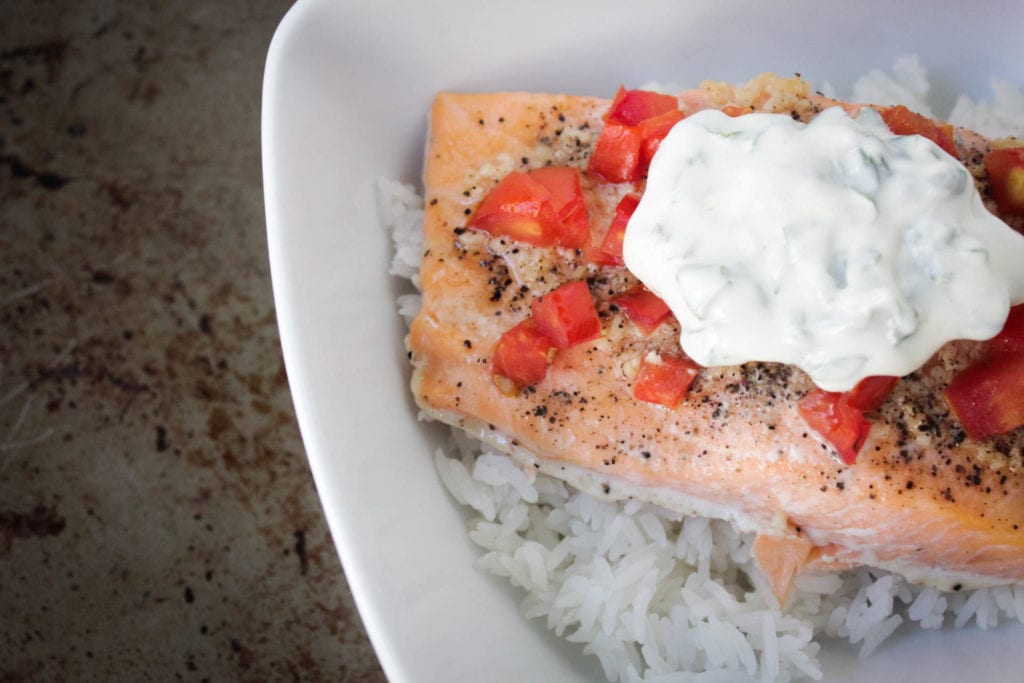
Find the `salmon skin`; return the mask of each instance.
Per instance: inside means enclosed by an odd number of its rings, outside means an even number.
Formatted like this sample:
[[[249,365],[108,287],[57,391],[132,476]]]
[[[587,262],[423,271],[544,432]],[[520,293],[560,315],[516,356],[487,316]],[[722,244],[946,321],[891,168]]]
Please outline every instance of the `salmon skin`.
[[[871,566],[897,571],[914,581],[943,589],[997,585],[1024,580],[1024,428],[977,443],[966,437],[941,396],[952,377],[984,354],[984,342],[954,341],[942,347],[924,367],[901,380],[888,400],[870,416],[874,425],[855,465],[845,466],[799,415],[796,404],[815,387],[800,369],[769,362],[703,369],[676,410],[633,399],[630,384],[641,358],[650,351],[679,354],[679,329],[673,318],[646,337],[609,300],[639,284],[625,268],[589,264],[581,250],[536,247],[465,228],[469,216],[492,187],[509,172],[553,165],[586,167],[610,101],[591,97],[520,93],[466,94],[442,93],[433,104],[425,164],[425,250],[421,268],[422,306],[409,334],[415,400],[429,416],[458,427],[513,455],[523,466],[559,476],[592,493],[613,498],[639,497],[679,511],[729,519],[744,531],[760,534],[753,553],[782,601],[798,571]],[[543,380],[512,395],[502,394],[492,380],[490,359],[501,334],[530,315],[533,300],[574,279],[587,281],[603,327],[600,338],[559,352]],[[788,114],[804,122],[832,104],[858,109],[811,92],[805,81],[765,74],[740,87],[708,82],[679,96],[683,112],[728,106]],[[621,197],[634,187],[601,183],[584,172],[582,180],[594,243],[599,244]],[[988,194],[982,157],[995,143],[967,130],[956,129],[957,148],[985,198]]]

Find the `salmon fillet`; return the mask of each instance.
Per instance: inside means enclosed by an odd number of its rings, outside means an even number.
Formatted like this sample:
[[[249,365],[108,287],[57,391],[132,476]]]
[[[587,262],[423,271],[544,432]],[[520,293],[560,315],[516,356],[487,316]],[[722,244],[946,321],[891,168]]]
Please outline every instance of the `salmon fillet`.
[[[674,318],[646,337],[609,300],[639,284],[625,268],[593,266],[576,250],[536,247],[465,228],[468,218],[487,192],[508,172],[561,164],[585,168],[610,101],[597,98],[524,93],[440,94],[433,104],[425,165],[425,247],[420,276],[424,302],[409,334],[415,400],[429,416],[463,429],[516,457],[524,466],[559,476],[590,492],[615,498],[638,497],[678,510],[732,520],[742,530],[759,534],[753,553],[782,601],[798,571],[869,565],[897,571],[912,580],[942,588],[985,586],[1024,580],[1024,428],[980,442],[970,440],[950,413],[941,393],[956,372],[981,357],[985,343],[960,341],[947,344],[921,369],[901,380],[889,399],[871,417],[874,425],[855,465],[843,466],[829,445],[810,432],[796,405],[814,386],[799,368],[769,363],[703,369],[676,410],[635,400],[630,385],[641,358],[650,351],[679,354],[679,330]],[[490,359],[501,334],[528,316],[534,299],[573,279],[587,281],[603,325],[600,338],[559,352],[544,380],[509,397],[492,382]],[[709,83],[679,96],[683,112],[728,105],[788,114],[804,122],[829,105],[858,109],[811,92],[806,82],[764,74],[743,87]],[[603,184],[583,173],[583,185],[594,243],[600,243],[619,200],[632,187]],[[957,145],[984,198],[987,192],[982,156],[996,143],[957,128]]]

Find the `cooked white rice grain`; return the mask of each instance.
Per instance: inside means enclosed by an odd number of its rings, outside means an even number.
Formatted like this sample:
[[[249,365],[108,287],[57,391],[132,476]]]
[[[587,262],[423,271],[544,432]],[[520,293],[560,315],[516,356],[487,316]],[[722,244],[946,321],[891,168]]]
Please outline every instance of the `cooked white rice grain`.
[[[879,69],[872,70],[855,82],[853,86],[852,101],[882,105],[891,105],[902,104],[923,115],[931,117],[936,116],[929,102],[930,86],[925,69],[917,56],[910,55],[896,59],[889,74]]]
[[[1009,136],[1024,137],[1024,93],[1005,80],[993,79],[990,84],[995,98],[991,102],[981,101],[976,103],[966,96],[960,95],[948,118],[951,123],[969,128],[991,137],[1004,137]]]

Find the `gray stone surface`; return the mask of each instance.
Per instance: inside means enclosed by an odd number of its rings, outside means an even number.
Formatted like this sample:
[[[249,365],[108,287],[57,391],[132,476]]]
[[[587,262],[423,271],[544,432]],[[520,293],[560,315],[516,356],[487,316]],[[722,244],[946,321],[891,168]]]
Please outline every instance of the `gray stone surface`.
[[[261,185],[259,134],[261,80],[267,46],[289,0],[241,0],[149,2],[6,0],[0,6],[0,680],[384,680],[355,610],[322,514],[298,433],[279,348],[268,267]]]

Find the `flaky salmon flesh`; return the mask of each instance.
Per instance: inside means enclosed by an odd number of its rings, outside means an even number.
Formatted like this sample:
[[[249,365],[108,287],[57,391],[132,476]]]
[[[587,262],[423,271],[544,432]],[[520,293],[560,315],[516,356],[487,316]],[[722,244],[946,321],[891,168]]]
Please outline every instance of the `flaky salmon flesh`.
[[[923,368],[903,378],[881,408],[868,415],[874,424],[855,464],[844,465],[829,445],[809,429],[796,404],[815,387],[799,368],[769,363],[703,368],[680,405],[675,410],[634,399],[630,386],[641,359],[649,352],[680,354],[678,325],[672,318],[647,337],[609,299],[639,285],[625,268],[593,265],[578,250],[533,246],[466,228],[470,216],[492,187],[509,172],[552,165],[585,168],[611,102],[599,98],[525,93],[443,94],[433,104],[425,163],[425,244],[421,269],[422,307],[409,333],[415,401],[429,416],[463,429],[514,456],[525,467],[556,475],[600,496],[642,498],[676,510],[732,520],[742,531],[755,532],[754,557],[782,601],[797,573],[867,565],[897,571],[912,580],[944,589],[987,586],[1024,580],[1024,428],[979,442],[966,437],[941,394],[953,376],[979,358],[985,343],[961,341],[945,344]],[[529,316],[533,300],[574,279],[587,281],[601,321],[601,337],[558,352],[543,381],[507,396],[492,379],[491,358],[502,333]],[[786,114],[805,122],[830,105],[859,108],[814,94],[804,81],[765,74],[740,87],[710,82],[678,96],[683,113],[728,106]],[[620,199],[634,187],[603,183],[583,172],[582,180],[594,243],[600,243]],[[959,128],[955,136],[961,159],[987,197],[983,155],[996,143]]]

